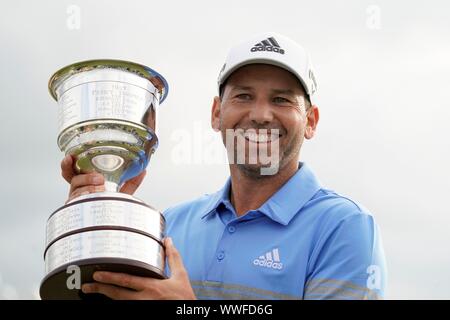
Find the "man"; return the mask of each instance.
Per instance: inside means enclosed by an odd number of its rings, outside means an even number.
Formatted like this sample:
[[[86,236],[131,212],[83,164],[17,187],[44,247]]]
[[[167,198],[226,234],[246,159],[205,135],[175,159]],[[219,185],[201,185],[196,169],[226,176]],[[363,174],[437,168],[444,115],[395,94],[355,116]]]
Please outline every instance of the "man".
[[[219,96],[214,98],[211,119],[213,130],[220,131],[229,155],[230,178],[219,192],[165,210],[167,239],[168,273],[170,277],[166,280],[147,279],[128,275],[101,272],[94,277],[97,282],[83,286],[84,292],[98,292],[117,299],[191,299],[375,299],[383,297],[385,285],[385,264],[381,241],[374,219],[368,211],[349,199],[323,187],[307,165],[299,161],[302,142],[313,137],[319,120],[319,112],[314,100],[317,85],[308,55],[298,44],[280,34],[269,33],[259,35],[232,48],[220,73],[218,82]],[[66,157],[62,164],[63,175],[71,184],[70,197],[102,190],[102,177],[95,174],[74,175],[71,168],[72,158]],[[143,174],[123,186],[122,192],[133,193],[142,181]],[[270,154],[270,162],[263,161],[263,154]]]

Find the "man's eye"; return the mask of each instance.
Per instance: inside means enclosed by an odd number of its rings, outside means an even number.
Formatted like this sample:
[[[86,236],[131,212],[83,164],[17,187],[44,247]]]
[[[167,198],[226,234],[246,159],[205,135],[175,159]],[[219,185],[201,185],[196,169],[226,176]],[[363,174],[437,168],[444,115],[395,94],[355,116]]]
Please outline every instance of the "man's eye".
[[[272,100],[276,103],[289,103],[290,101],[288,99],[281,97],[276,97]]]
[[[239,94],[235,96],[237,97],[235,98],[237,98],[241,100],[247,100],[251,99],[251,96],[248,94]]]

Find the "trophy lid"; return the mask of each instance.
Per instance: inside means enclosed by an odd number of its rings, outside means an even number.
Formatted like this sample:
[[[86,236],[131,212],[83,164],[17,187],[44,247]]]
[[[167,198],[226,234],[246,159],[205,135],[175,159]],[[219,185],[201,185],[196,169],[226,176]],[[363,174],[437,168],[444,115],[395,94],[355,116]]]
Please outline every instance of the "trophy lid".
[[[98,59],[94,60],[90,60],[74,63],[62,68],[53,74],[50,79],[48,85],[49,91],[52,97],[57,101],[56,89],[60,83],[75,74],[82,72],[93,70],[97,68],[111,68],[130,72],[148,80],[159,90],[160,96],[160,104],[164,101],[168,93],[168,84],[164,77],[154,70],[146,66],[129,61],[108,59]]]

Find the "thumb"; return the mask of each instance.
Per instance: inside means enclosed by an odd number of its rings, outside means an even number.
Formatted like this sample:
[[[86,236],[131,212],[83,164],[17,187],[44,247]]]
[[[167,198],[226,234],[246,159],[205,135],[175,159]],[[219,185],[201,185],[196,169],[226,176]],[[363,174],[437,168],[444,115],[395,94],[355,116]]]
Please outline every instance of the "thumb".
[[[70,184],[72,179],[75,174],[73,169],[74,157],[69,154],[70,155],[66,155],[64,159],[61,162],[61,173],[64,179]]]
[[[186,275],[186,271],[180,255],[178,251],[173,244],[171,237],[167,237],[164,241],[165,248],[166,252],[166,256],[168,260],[169,268],[172,276],[176,277],[178,276],[182,276]]]

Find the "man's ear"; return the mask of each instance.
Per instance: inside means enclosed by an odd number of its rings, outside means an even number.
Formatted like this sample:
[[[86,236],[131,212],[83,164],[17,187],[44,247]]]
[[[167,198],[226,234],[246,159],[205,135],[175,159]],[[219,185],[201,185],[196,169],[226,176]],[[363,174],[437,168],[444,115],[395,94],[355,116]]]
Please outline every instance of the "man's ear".
[[[211,125],[214,131],[218,132],[219,130],[220,132],[220,114],[221,102],[220,97],[217,96],[215,97],[214,98],[211,113]]]
[[[315,105],[311,105],[311,106],[306,113],[307,121],[304,135],[306,139],[310,139],[314,136],[317,126],[319,119],[319,110],[317,106]]]

